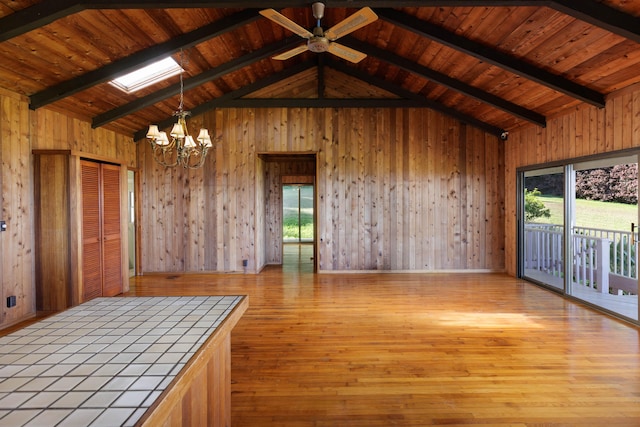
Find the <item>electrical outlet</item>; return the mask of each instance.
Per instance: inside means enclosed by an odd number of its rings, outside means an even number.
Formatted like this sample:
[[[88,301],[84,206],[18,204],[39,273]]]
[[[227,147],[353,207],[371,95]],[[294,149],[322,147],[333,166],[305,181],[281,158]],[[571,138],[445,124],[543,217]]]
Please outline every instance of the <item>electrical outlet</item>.
[[[7,307],[10,308],[15,307],[17,302],[16,301],[16,296],[11,296],[7,297]]]

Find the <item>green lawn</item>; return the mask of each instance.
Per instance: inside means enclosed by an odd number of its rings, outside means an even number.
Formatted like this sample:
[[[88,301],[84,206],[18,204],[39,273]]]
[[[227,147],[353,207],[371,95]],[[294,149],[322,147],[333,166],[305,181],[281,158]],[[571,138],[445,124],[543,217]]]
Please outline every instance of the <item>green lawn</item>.
[[[285,185],[283,188],[283,239],[288,240],[295,239],[312,240],[314,237],[313,220],[313,186],[309,185],[301,186],[295,186]]]
[[[630,205],[626,204],[578,199],[576,203],[576,226],[611,230],[630,231],[631,222],[638,224],[637,205]],[[286,186],[283,194],[284,198],[283,215],[283,238],[288,239],[297,239],[299,231],[298,226],[298,188],[291,186]],[[300,209],[301,230],[303,239],[313,239],[313,202],[312,187],[303,187],[300,199],[301,204]],[[563,224],[563,201],[562,197],[539,196],[539,200],[551,211],[551,218],[538,218],[532,222]]]
[[[576,202],[576,226],[604,229],[613,230],[630,231],[630,223],[638,224],[638,218],[637,205],[630,205],[626,204],[578,199]],[[539,196],[539,200],[551,211],[551,218],[539,218],[532,222],[544,223],[563,224],[563,199],[559,197]]]

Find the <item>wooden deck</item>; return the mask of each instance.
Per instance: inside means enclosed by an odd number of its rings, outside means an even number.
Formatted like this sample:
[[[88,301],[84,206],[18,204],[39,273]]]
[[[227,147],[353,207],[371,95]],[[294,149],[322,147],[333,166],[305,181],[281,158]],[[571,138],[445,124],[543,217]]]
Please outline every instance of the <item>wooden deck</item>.
[[[481,425],[504,426],[640,426],[640,334],[639,329],[567,300],[535,285],[500,274],[316,274],[290,266],[269,268],[259,275],[153,275],[132,279],[132,295],[249,294],[251,305],[232,333],[232,426],[378,426]]]

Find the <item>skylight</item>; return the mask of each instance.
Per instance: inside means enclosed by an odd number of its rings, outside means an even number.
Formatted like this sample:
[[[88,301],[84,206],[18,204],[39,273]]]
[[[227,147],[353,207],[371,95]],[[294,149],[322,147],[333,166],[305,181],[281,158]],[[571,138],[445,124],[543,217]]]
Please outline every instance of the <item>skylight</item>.
[[[173,58],[170,57],[156,62],[132,72],[119,78],[112,80],[111,84],[128,93],[131,93],[180,73],[183,70]]]

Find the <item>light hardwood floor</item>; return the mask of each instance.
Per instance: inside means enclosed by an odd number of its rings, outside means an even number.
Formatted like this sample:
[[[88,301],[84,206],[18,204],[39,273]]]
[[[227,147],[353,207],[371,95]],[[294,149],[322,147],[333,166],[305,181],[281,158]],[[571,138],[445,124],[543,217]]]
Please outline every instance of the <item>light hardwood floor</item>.
[[[249,308],[232,333],[232,426],[427,426],[431,425],[554,426],[640,426],[640,333],[639,329],[567,300],[534,285],[500,274],[312,274],[307,263],[299,270],[295,264],[268,268],[259,275],[230,274],[150,275],[131,279],[131,295],[230,294],[249,294]]]

